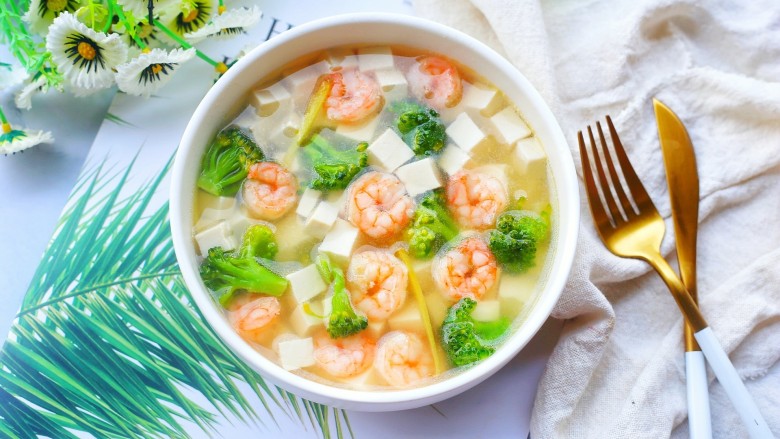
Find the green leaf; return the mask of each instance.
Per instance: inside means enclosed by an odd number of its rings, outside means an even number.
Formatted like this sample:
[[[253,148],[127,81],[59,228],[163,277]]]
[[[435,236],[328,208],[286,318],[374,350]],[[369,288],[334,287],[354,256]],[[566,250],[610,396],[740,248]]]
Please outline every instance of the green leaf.
[[[259,423],[270,429],[276,422],[272,415],[272,405],[303,423],[310,423],[324,437],[330,437],[333,422],[338,438],[351,431],[345,413],[301,399],[266,382],[224,346],[196,308],[181,277],[171,242],[167,203],[155,208],[153,199],[170,169],[170,161],[157,177],[138,188],[127,187],[132,166],[118,173],[101,163],[86,169],[74,190],[32,282],[10,334],[0,353],[0,437],[74,437],[85,434],[100,438],[155,437],[188,437],[193,424],[209,436],[218,433],[219,414],[245,422]],[[242,394],[237,383],[246,382],[254,396]]]

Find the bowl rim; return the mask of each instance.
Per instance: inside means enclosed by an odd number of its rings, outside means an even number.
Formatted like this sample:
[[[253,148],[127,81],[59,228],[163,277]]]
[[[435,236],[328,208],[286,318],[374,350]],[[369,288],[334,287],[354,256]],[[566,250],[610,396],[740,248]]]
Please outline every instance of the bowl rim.
[[[188,122],[176,154],[170,185],[170,221],[174,247],[184,280],[198,308],[217,335],[238,357],[275,384],[318,402],[355,409],[382,410],[420,406],[453,396],[479,383],[496,372],[512,359],[531,339],[550,315],[562,292],[573,263],[579,226],[579,193],[573,158],[559,124],[542,97],[519,70],[507,60],[483,43],[457,30],[432,21],[407,15],[387,13],[354,13],[333,16],[311,21],[293,28],[259,45],[233,66],[213,85],[199,104]],[[549,157],[551,150],[560,155],[560,172],[553,174],[558,212],[558,242],[553,260],[546,262],[552,270],[525,320],[492,356],[473,366],[445,379],[418,387],[394,390],[357,390],[338,387],[312,380],[284,369],[254,349],[238,335],[226,321],[222,312],[218,310],[198,274],[197,268],[192,266],[182,252],[188,251],[186,241],[191,239],[191,224],[183,224],[183,206],[187,197],[194,198],[193,189],[183,187],[183,178],[188,170],[187,152],[199,141],[194,137],[200,122],[208,118],[207,114],[235,77],[258,62],[269,52],[292,41],[327,28],[346,26],[366,22],[398,26],[402,28],[431,33],[452,40],[457,46],[464,46],[489,59],[495,68],[515,81],[529,103],[540,115],[552,139],[544,145]],[[565,206],[566,218],[562,214]]]

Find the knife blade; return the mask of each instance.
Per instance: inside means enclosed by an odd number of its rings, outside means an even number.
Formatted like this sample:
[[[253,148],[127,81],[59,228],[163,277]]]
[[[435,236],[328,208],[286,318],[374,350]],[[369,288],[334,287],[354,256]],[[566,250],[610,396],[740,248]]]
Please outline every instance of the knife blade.
[[[697,301],[696,274],[696,253],[698,218],[699,184],[694,150],[686,129],[675,113],[655,98],[653,101],[661,147],[665,166],[677,246],[678,262],[682,281],[693,298]],[[685,332],[686,351],[699,350],[691,331]]]
[[[676,247],[681,278],[686,288],[694,300],[697,301],[696,256],[698,218],[699,184],[694,149],[684,125],[672,110],[656,99],[653,99],[654,108],[666,173],[676,240]],[[688,401],[690,436],[695,439],[702,438],[711,438],[711,425],[707,379],[704,358],[693,335],[693,330],[686,324],[684,329],[686,368],[687,396]]]

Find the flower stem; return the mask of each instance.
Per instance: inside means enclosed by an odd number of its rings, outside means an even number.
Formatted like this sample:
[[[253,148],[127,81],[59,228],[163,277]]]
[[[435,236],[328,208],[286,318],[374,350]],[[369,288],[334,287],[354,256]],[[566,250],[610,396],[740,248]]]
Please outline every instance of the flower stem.
[[[114,2],[110,0],[107,3],[108,12],[107,14],[106,23],[103,29],[103,33],[107,33],[110,29],[113,23],[114,7]]]
[[[135,23],[131,24],[125,15],[121,7],[116,7],[117,16],[118,16],[120,20],[128,31],[133,39],[139,47],[143,50],[147,49],[147,47],[143,40],[139,38],[135,29]],[[114,6],[115,0],[108,0],[110,7]]]
[[[221,74],[227,71],[227,65],[222,62],[217,62],[187,42],[182,38],[157,20],[154,20],[154,25],[179,44],[185,49],[189,49],[191,48],[195,50],[197,56],[214,67],[216,71]]]

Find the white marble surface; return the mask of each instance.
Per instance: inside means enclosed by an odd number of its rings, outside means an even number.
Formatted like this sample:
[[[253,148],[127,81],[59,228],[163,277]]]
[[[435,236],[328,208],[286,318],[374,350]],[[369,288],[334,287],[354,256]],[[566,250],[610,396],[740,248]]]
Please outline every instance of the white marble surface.
[[[62,209],[75,182],[113,96],[114,91],[107,91],[85,98],[75,98],[70,95],[55,93],[34,97],[34,110],[21,112],[14,107],[11,93],[0,94],[3,108],[11,124],[36,129],[45,129],[52,132],[56,140],[54,144],[39,146],[11,156],[0,156],[0,345],[5,340],[10,326],[48,242],[54,230]],[[8,59],[4,48],[0,48],[0,59]]]

